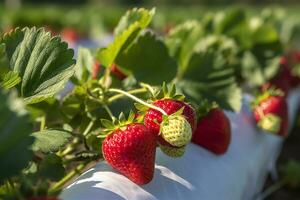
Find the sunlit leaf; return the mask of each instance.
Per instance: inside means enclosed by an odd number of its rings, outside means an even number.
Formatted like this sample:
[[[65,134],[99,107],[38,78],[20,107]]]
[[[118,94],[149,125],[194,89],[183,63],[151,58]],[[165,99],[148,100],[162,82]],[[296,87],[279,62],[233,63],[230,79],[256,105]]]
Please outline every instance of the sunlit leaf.
[[[54,95],[58,92],[63,89],[69,78],[73,75],[74,71],[73,69],[75,61],[73,59],[73,50],[67,48],[67,44],[61,41],[60,37],[51,37],[50,33],[45,32],[44,29],[28,28],[21,29],[16,29],[8,34],[4,35],[1,42],[6,45],[6,51],[9,62],[9,66],[12,71],[18,73],[22,80],[17,88],[20,96],[23,97],[26,103],[36,103]]]

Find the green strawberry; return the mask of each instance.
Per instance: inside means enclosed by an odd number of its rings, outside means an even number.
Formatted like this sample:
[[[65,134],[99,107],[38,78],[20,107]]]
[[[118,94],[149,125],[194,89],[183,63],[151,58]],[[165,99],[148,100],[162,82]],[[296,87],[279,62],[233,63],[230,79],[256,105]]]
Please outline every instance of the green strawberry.
[[[186,118],[182,115],[174,114],[176,115],[165,116],[165,118],[161,124],[160,127],[160,134],[164,140],[170,144],[171,145],[177,147],[182,147],[186,145],[190,142],[192,135],[192,130],[190,125]]]
[[[184,155],[185,151],[185,146],[181,147],[174,147],[162,145],[159,145],[160,148],[163,153],[171,157],[180,157]]]

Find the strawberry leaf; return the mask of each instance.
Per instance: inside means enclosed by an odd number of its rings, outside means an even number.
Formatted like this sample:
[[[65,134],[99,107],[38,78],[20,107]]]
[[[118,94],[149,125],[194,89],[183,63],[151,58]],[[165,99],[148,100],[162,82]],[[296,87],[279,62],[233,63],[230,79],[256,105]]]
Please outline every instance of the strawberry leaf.
[[[183,73],[183,72],[186,68],[193,51],[193,49],[199,40],[204,34],[203,32],[203,28],[199,22],[192,20],[194,21],[188,21],[173,28],[167,36],[166,39],[166,44],[168,48],[171,55],[172,56],[177,60],[179,68],[179,74]]]
[[[83,113],[85,108],[84,107],[83,102],[84,102],[87,95],[86,94],[86,88],[82,86],[77,86],[73,88],[73,89],[70,93],[63,98],[61,109],[66,118],[70,120],[74,118],[77,115]]]
[[[5,89],[9,89],[15,86],[21,82],[21,78],[19,77],[18,73],[11,71],[10,71],[4,75],[1,82],[1,86]]]
[[[72,136],[71,135],[69,132],[61,130],[55,130],[47,129],[49,130],[44,130],[37,132],[35,132],[31,134],[35,139],[35,141],[32,147],[33,150],[36,151],[42,151],[43,153],[56,152],[62,149],[70,140]]]
[[[1,77],[9,71],[9,67],[8,67],[9,65],[8,60],[6,55],[5,44],[0,44],[0,79],[1,81]]]
[[[145,82],[151,84],[159,85],[164,81],[168,82],[172,80],[176,74],[177,66],[175,61],[169,54],[167,48],[163,42],[153,33],[148,31],[143,35],[139,37],[137,41],[133,43],[131,47],[120,55],[117,60],[117,64],[122,67],[132,72],[135,78],[139,81]]]
[[[110,67],[114,62],[121,52],[131,45],[132,42],[138,37],[139,33],[149,25],[151,21],[154,14],[155,10],[137,9],[136,8],[127,12],[124,17],[122,17],[120,22],[118,26],[115,31],[115,38],[113,42],[109,46],[105,48],[99,49],[97,54],[97,58],[100,62],[102,64],[107,67]]]
[[[189,99],[197,105],[197,103],[205,98],[211,101],[219,104],[221,108],[237,111],[241,108],[241,90],[237,85],[235,78],[234,69],[231,63],[235,56],[235,49],[236,47],[232,40],[222,37],[211,36],[203,39],[198,43],[199,49],[194,52],[190,60],[187,68],[183,76],[183,79],[177,83],[177,89],[181,90]]]
[[[246,51],[242,59],[241,76],[249,83],[251,83],[255,85],[260,85],[264,83],[271,78],[276,74],[279,68],[280,58],[279,56],[276,57],[266,58],[259,55],[253,51]]]
[[[61,90],[62,90],[68,80],[73,74],[73,65],[75,62],[73,59],[73,50],[67,48],[67,44],[61,41],[60,37],[51,37],[50,33],[45,32],[44,29],[28,28],[21,29],[16,29],[8,34],[4,35],[1,42],[6,45],[6,51],[9,62],[9,68],[13,71],[19,74],[22,80],[17,88],[20,96],[23,97],[27,104],[36,103],[54,95]]]
[[[92,67],[94,63],[94,60],[91,52],[89,49],[81,47],[79,47],[78,52],[77,61],[75,67],[75,73],[74,75],[80,83],[84,83],[90,79],[91,77],[92,71]]]
[[[1,101],[0,110],[1,115],[0,122],[0,156],[1,158],[0,163],[1,167],[0,174],[0,179],[1,181],[6,178],[10,178],[12,176],[17,174],[21,170],[25,168],[32,157],[32,152],[29,148],[33,141],[33,139],[30,135],[32,128],[22,102],[23,101],[16,97],[16,92],[9,95],[5,94],[0,90],[0,103]]]
[[[244,23],[246,18],[246,14],[242,9],[238,8],[234,8],[232,9],[231,9],[226,12],[221,12],[216,15],[213,22],[213,27],[214,31],[218,34],[229,34],[233,32],[235,30],[240,28],[243,23]]]
[[[38,174],[40,178],[41,177],[45,179],[48,179],[52,181],[59,181],[65,174],[65,168],[63,167],[62,160],[60,157],[55,154],[48,154],[50,155],[46,155],[44,159],[41,162],[39,166],[39,170]]]
[[[116,36],[122,34],[123,31],[129,28],[129,26],[135,23],[136,22],[140,23],[140,25],[142,28],[146,28],[151,21],[155,13],[155,8],[151,9],[152,10],[147,10],[143,8],[134,8],[131,10],[126,12],[126,13],[120,20],[117,26],[114,31],[114,33]]]

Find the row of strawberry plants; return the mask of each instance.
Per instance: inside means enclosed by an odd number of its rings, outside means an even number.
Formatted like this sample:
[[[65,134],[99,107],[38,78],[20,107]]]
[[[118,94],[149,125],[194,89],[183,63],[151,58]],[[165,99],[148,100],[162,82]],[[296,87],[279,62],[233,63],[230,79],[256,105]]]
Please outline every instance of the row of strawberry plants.
[[[6,199],[40,199],[47,196],[57,196],[65,184],[82,172],[92,163],[104,159],[114,168],[137,184],[146,184],[152,180],[154,171],[155,153],[157,145],[167,156],[179,157],[184,155],[186,145],[191,141],[218,155],[225,154],[230,144],[231,134],[230,123],[223,110],[239,112],[242,102],[242,91],[252,93],[256,92],[261,93],[254,103],[254,115],[259,128],[283,136],[287,136],[287,107],[285,99],[288,91],[299,84],[299,55],[290,51],[294,38],[292,33],[283,41],[279,35],[284,23],[272,17],[249,17],[243,10],[237,9],[206,16],[201,21],[191,20],[175,26],[167,35],[161,36],[148,28],[155,13],[155,9],[150,10],[142,9],[129,10],[120,20],[114,31],[114,39],[107,47],[94,50],[83,48],[79,49],[76,64],[73,58],[73,51],[57,36],[53,37],[43,29],[31,28],[15,29],[1,36],[0,47],[1,112],[0,128],[1,182],[0,195]],[[69,93],[61,92],[70,79],[74,87]],[[281,59],[284,54],[288,55]]]

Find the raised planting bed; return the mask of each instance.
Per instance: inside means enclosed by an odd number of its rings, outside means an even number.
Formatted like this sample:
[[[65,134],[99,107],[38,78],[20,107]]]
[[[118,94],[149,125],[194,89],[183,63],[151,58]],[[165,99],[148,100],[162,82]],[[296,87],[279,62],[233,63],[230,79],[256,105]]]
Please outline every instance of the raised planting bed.
[[[228,151],[225,155],[217,156],[204,149],[194,144],[189,144],[184,156],[176,159],[168,157],[159,150],[157,150],[155,173],[153,181],[146,185],[142,186],[138,186],[122,175],[115,171],[104,161],[99,163],[94,167],[86,172],[66,188],[65,188],[60,197],[65,200],[119,200],[123,199],[138,200],[150,200],[187,199],[191,200],[206,199],[213,200],[217,199],[228,200],[252,200],[259,196],[268,173],[275,169],[276,160],[280,152],[283,140],[282,138],[269,133],[265,133],[256,128],[253,122],[252,114],[249,107],[249,99],[252,98],[245,94],[242,109],[240,113],[225,112],[230,119],[232,130],[232,141]],[[300,103],[300,89],[296,89],[290,93],[288,98],[289,117],[290,127],[292,127],[298,107]]]

